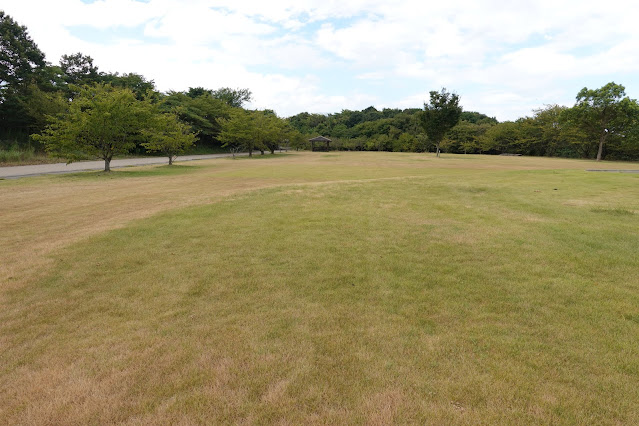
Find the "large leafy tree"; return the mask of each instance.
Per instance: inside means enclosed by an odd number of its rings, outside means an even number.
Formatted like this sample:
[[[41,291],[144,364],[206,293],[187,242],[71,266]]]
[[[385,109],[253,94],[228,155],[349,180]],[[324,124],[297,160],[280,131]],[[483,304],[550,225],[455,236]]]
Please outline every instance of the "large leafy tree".
[[[581,126],[592,138],[597,140],[598,146],[596,160],[600,161],[603,157],[605,144],[615,136],[624,134],[631,126],[638,113],[639,107],[636,101],[627,97],[623,85],[611,82],[598,89],[589,89],[585,87],[577,94],[575,106],[566,112],[567,117]]]
[[[480,151],[481,146],[480,141],[482,137],[491,126],[492,125],[486,123],[478,124],[474,122],[462,120],[448,132],[446,137],[443,142],[446,146],[447,151],[469,153],[474,153]]]
[[[262,151],[268,150],[273,154],[282,142],[289,138],[291,130],[283,120],[277,117],[273,111],[269,110],[264,110],[248,111],[238,108],[232,111],[229,118],[221,121],[222,125],[222,130],[219,137],[222,142],[224,147],[240,147],[248,151],[250,157],[255,149]]]
[[[435,144],[436,148],[437,157],[440,157],[440,145],[446,133],[458,123],[461,117],[462,109],[459,103],[459,97],[456,93],[451,93],[442,88],[440,92],[434,91],[430,91],[430,103],[424,105],[424,110],[421,115],[421,124],[430,141]]]
[[[4,11],[0,10],[0,86],[1,94],[9,90],[14,90],[29,83],[39,69],[45,66],[45,56],[28,35],[26,27],[18,24],[8,15],[6,15]]]
[[[256,145],[253,132],[251,117],[249,111],[237,108],[231,111],[228,118],[220,120],[221,127],[221,131],[219,135],[219,139],[224,147],[246,149],[251,157]]]
[[[256,145],[261,150],[268,149],[272,155],[278,149],[280,145],[288,136],[288,126],[282,119],[278,118],[274,111],[270,110],[261,111],[257,110],[250,113],[251,119],[251,128]]]
[[[26,97],[23,104],[25,114],[30,118],[30,122],[28,126],[30,133],[37,133],[46,127],[49,122],[49,117],[58,115],[67,111],[69,105],[68,100],[63,95],[62,91],[47,90],[43,90],[37,84],[33,83],[28,86],[26,93]]]
[[[155,114],[151,117],[148,128],[142,131],[147,140],[141,144],[148,150],[162,153],[168,157],[169,165],[172,165],[176,157],[184,152],[187,148],[191,147],[196,139],[196,135],[192,133],[190,126],[184,123],[180,122],[176,114],[169,113],[165,114]]]
[[[14,136],[21,132],[26,133],[30,123],[29,117],[25,111],[24,104],[26,100],[29,85],[38,80],[42,71],[46,64],[44,55],[30,37],[25,27],[18,24],[11,17],[0,10],[0,137],[7,135]]]
[[[181,121],[188,123],[191,127],[193,132],[198,135],[198,145],[213,145],[218,142],[218,136],[221,130],[220,120],[228,118],[230,109],[224,101],[214,98],[209,91],[199,88],[192,89],[187,92],[170,92],[162,99],[161,108],[164,111],[177,113]]]
[[[68,113],[54,117],[42,134],[32,136],[44,144],[47,151],[60,157],[66,158],[69,162],[89,156],[94,156],[105,160],[105,172],[110,171],[110,163],[114,155],[126,153],[135,147],[136,138],[140,137],[142,130],[149,126],[151,111],[149,103],[137,100],[132,90],[117,88],[103,84],[75,88],[77,95],[70,104]]]

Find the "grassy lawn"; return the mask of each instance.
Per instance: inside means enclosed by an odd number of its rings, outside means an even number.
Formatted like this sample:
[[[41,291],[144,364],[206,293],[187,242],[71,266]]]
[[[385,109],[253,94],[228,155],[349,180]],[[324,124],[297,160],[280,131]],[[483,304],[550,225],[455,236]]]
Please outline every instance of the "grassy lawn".
[[[639,391],[639,174],[584,172],[589,168],[639,169],[639,165],[536,158],[471,156],[376,153],[295,153],[252,160],[217,159],[182,166],[174,172],[152,167],[128,169],[106,176],[94,173],[0,181],[2,232],[0,243],[0,419],[8,424],[309,423],[474,423],[638,424]]]

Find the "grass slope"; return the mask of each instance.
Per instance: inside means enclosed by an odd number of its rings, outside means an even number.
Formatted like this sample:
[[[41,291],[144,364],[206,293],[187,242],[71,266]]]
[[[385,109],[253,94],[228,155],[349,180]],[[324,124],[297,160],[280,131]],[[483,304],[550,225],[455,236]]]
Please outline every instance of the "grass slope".
[[[157,184],[170,191],[172,179],[193,184],[221,180],[238,185],[235,192],[210,204],[176,209],[71,243],[52,251],[45,271],[22,284],[6,287],[0,313],[0,417],[11,423],[312,423],[564,423],[631,424],[639,422],[635,404],[639,397],[639,237],[639,175],[583,173],[580,163],[455,157],[432,163],[417,155],[348,154],[332,157],[307,154],[274,160],[225,162],[212,172],[203,167],[186,174],[130,177],[129,191]],[[37,194],[39,186],[56,188],[59,182],[50,178],[6,186]],[[259,178],[280,186],[246,193],[238,182]],[[65,181],[78,191],[100,178]],[[128,179],[111,179],[99,183],[117,186]]]

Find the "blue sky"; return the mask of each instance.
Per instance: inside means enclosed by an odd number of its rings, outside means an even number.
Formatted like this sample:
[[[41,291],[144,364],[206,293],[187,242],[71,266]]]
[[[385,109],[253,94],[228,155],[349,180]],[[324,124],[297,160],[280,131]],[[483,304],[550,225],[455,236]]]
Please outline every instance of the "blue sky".
[[[284,117],[303,111],[329,113],[344,109],[421,107],[428,98],[428,92],[445,87],[460,94],[465,110],[475,110],[505,120],[532,114],[532,110],[552,103],[571,105],[577,92],[585,86],[595,88],[612,81],[626,85],[628,96],[639,98],[639,4],[628,0],[591,1],[531,0],[526,2],[449,0],[437,3],[413,0],[275,0],[265,1],[217,0],[99,0],[93,1],[71,0],[43,1],[5,0],[0,8],[24,25],[51,62],[57,63],[61,55],[80,51],[93,57],[101,71],[136,72],[154,80],[159,90],[185,90],[195,85],[214,89],[227,86],[252,89],[254,95],[253,108],[271,108]]]

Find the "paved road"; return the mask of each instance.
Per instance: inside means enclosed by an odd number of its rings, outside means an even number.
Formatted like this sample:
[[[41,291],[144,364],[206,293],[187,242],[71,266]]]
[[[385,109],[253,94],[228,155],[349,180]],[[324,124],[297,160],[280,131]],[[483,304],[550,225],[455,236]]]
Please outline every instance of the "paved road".
[[[63,163],[18,166],[0,167],[0,178],[9,179],[47,174],[70,173],[91,170],[104,170],[104,161],[84,161],[67,164]],[[118,168],[132,166],[160,164],[168,164],[168,158],[164,157],[146,157],[142,158],[118,159],[111,161],[111,168]],[[229,157],[233,154],[211,154],[209,155],[191,155],[181,156],[177,158],[177,162]],[[243,153],[238,155],[247,155],[247,153]]]

